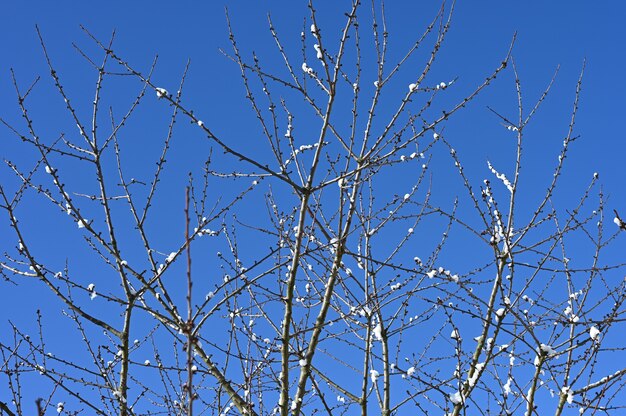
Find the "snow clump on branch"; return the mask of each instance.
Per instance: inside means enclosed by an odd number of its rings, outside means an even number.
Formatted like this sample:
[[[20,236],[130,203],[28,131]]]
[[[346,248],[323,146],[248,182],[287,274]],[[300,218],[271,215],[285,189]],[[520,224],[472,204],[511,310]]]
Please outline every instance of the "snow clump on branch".
[[[169,94],[167,90],[163,88],[156,88],[156,94],[159,99],[169,96]]]

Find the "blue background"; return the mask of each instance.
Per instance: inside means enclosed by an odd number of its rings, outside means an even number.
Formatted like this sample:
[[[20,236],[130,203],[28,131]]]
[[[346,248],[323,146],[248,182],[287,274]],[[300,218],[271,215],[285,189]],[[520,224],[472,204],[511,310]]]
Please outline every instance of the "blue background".
[[[586,66],[575,134],[582,137],[573,144],[556,203],[561,212],[576,202],[596,171],[599,175],[610,210],[615,208],[626,213],[626,197],[623,192],[625,143],[623,137],[626,60],[623,47],[626,37],[626,5],[622,2],[546,1],[458,1],[451,30],[429,79],[433,82],[459,77],[448,103],[472,90],[498,65],[508,49],[513,33],[518,32],[513,54],[520,72],[527,110],[541,94],[559,64],[560,70],[554,87],[526,134],[525,182],[522,187],[530,207],[538,200],[550,179],[569,121],[576,84],[584,59]],[[43,77],[30,103],[40,134],[50,140],[72,128],[62,102],[51,83],[34,26],[38,24],[57,70],[74,102],[85,104],[83,116],[88,116],[96,74],[72,46],[72,41],[100,61],[98,50],[79,28],[80,23],[104,42],[114,28],[117,32],[114,50],[137,68],[146,71],[156,54],[160,55],[154,81],[174,93],[187,60],[192,60],[185,99],[207,125],[249,153],[267,157],[267,148],[253,137],[259,133],[249,109],[237,67],[218,51],[230,49],[222,2],[136,2],[107,1],[107,3],[58,1],[3,2],[0,15],[0,117],[23,130],[8,68],[13,68],[23,88],[39,74]],[[510,175],[514,159],[514,139],[486,107],[490,106],[509,118],[517,119],[517,102],[511,70],[506,72],[446,127],[445,134],[465,161],[468,174],[476,183],[489,176],[485,161],[490,159],[496,168]],[[309,13],[304,2],[283,1],[263,2],[230,2],[228,6],[234,31],[245,58],[254,50],[266,68],[282,71],[276,49],[267,29],[267,11],[293,56],[299,57],[299,34]],[[23,203],[19,212],[28,233],[35,238],[33,249],[47,257],[61,256],[81,241],[73,223],[68,226],[42,215],[36,197]],[[60,305],[47,303],[46,292],[31,282],[18,287],[3,283],[0,287],[1,332],[7,334],[7,320],[32,330],[37,307],[57,317]],[[435,2],[389,2],[386,7],[390,33],[390,56],[397,59],[429,22],[440,5]],[[137,155],[136,170],[155,160],[161,146],[150,146],[153,140],[162,140],[170,112],[153,99],[143,106],[140,121],[128,126],[129,152]],[[184,183],[189,165],[201,165],[209,148],[193,137],[195,130],[181,122],[180,138],[170,156],[165,186]],[[182,190],[180,185],[173,193],[158,198],[160,214],[177,220],[155,226],[165,254],[177,247],[167,247],[167,242],[182,237]],[[326,28],[341,27],[345,2],[320,3],[317,7],[319,22],[328,42],[339,34]],[[33,159],[9,130],[0,125],[0,156],[19,164]],[[104,94],[132,98],[138,84],[130,80],[117,80]],[[1,252],[15,252],[15,237],[4,216],[0,223]],[[404,95],[408,82],[388,87],[389,94]],[[0,168],[0,181],[3,185],[14,181],[8,168]],[[622,261],[623,255],[618,249],[605,259],[607,263]],[[78,186],[88,183],[79,173],[67,180]],[[76,260],[74,267],[88,274],[87,260]],[[435,186],[451,186],[445,172]],[[228,166],[234,160],[217,158],[217,166]],[[50,342],[62,349],[63,339],[54,337]],[[375,78],[366,73],[364,85],[370,86]],[[107,282],[98,281],[98,289],[107,292]]]

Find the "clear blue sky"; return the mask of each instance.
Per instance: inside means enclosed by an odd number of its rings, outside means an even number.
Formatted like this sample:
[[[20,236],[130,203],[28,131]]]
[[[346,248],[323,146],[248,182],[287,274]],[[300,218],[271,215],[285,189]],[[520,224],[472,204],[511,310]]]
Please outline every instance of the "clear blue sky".
[[[513,56],[518,64],[528,107],[539,97],[558,64],[561,69],[551,95],[528,132],[526,166],[532,185],[544,189],[567,129],[577,79],[586,58],[583,92],[575,132],[581,136],[572,149],[561,196],[571,204],[586,187],[594,171],[599,173],[610,208],[618,208],[626,218],[624,118],[624,98],[626,94],[626,24],[626,3],[615,1],[486,1],[460,0],[457,4],[452,28],[433,73],[444,81],[457,77],[460,91],[469,91],[496,67],[505,54],[514,32],[518,34]],[[219,48],[230,50],[224,15],[224,1],[42,1],[5,1],[0,10],[0,117],[19,126],[20,118],[8,69],[13,68],[23,87],[42,74],[41,93],[33,104],[41,124],[56,132],[72,127],[59,121],[64,111],[60,98],[53,91],[35,30],[38,23],[54,63],[77,103],[92,101],[94,74],[72,47],[72,41],[89,52],[97,51],[78,26],[82,24],[103,41],[116,29],[116,51],[139,69],[146,70],[156,53],[160,56],[155,81],[174,92],[187,59],[192,62],[188,85],[188,102],[218,133],[235,134],[241,148],[252,147],[257,129],[241,123],[241,108],[248,109],[240,83],[239,69],[219,52]],[[510,145],[502,143],[505,132],[485,106],[492,106],[508,116],[516,118],[516,100],[511,72],[506,73],[446,130],[456,148],[463,154],[476,181],[487,175],[485,164],[487,158],[504,166],[513,161]],[[240,1],[227,3],[238,41],[247,57],[253,49],[271,69],[279,58],[267,29],[266,12],[270,12],[279,31],[297,56],[300,29],[308,15],[305,2],[285,1]],[[432,18],[439,2],[387,1],[391,54],[399,55]],[[0,283],[0,330],[4,330],[6,319],[29,326],[34,323],[34,308],[47,306],[25,301],[30,292],[15,288],[6,288]],[[39,248],[72,246],[80,238],[62,234],[42,218],[36,204],[22,208],[21,215],[31,220],[29,231],[45,226],[57,231],[38,240]],[[0,126],[0,157],[18,162],[26,159],[16,138],[4,126]],[[320,28],[337,27],[347,2],[319,2]],[[172,156],[170,169],[184,178],[190,158],[200,163],[204,155],[190,155],[196,147],[183,143],[180,152]],[[4,216],[0,221],[0,251],[14,251],[15,240]],[[155,128],[147,118],[144,126],[130,127],[135,134],[151,134]],[[180,236],[180,228],[164,229],[162,240]],[[7,167],[0,167],[0,184],[11,176]],[[172,212],[180,216],[180,204],[172,204]]]
[[[623,24],[626,8],[623,2],[545,1],[511,2],[489,1],[458,1],[452,30],[435,71],[444,78],[460,76],[468,87],[489,72],[503,55],[514,31],[519,32],[514,54],[521,72],[528,103],[538,96],[558,64],[562,67],[551,99],[541,116],[542,133],[535,140],[548,150],[558,150],[559,140],[549,136],[562,135],[575,84],[583,59],[588,59],[577,131],[585,140],[577,144],[577,172],[600,171],[608,190],[619,190],[624,178],[618,167],[624,153],[622,102],[626,92],[626,84],[623,79],[626,59],[620,47],[626,39],[626,29]],[[91,45],[78,27],[81,23],[102,39],[106,39],[112,30],[117,29],[117,50],[139,67],[145,69],[155,54],[159,54],[160,64],[157,79],[174,86],[187,58],[192,60],[191,83],[198,96],[205,97],[199,103],[218,119],[233,121],[232,109],[243,103],[236,68],[219,54],[218,47],[229,49],[222,2],[161,1],[141,2],[109,2],[99,5],[89,2],[31,2],[5,2],[0,19],[0,109],[4,118],[17,114],[7,68],[13,67],[24,85],[37,74],[47,74],[34,29],[34,24],[39,24],[54,60],[64,72],[66,81],[89,88],[92,78],[76,80],[72,76],[84,78],[89,70],[71,46],[72,41],[85,48]],[[228,5],[240,44],[247,53],[254,50],[260,55],[269,50],[269,62],[276,57],[266,26],[266,12],[270,12],[284,38],[298,32],[307,13],[304,2],[273,1],[269,2],[233,2]],[[389,2],[387,9],[390,23],[392,52],[401,53],[410,38],[422,28],[436,10],[437,2]],[[482,135],[491,118],[483,106],[507,102],[509,114],[513,114],[511,77],[500,81],[479,104],[467,131],[473,135]],[[335,23],[341,18],[341,6],[320,4],[319,9],[322,22]],[[2,132],[4,145],[8,132]]]

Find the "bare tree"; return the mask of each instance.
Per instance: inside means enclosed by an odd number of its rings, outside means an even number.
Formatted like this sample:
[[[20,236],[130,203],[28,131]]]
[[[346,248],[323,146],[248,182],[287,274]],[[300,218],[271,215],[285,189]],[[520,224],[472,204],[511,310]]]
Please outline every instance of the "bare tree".
[[[2,391],[0,414],[78,414],[248,414],[364,414],[563,414],[571,408],[583,414],[618,414],[623,411],[624,361],[623,328],[625,291],[622,262],[605,254],[626,227],[615,210],[615,224],[605,224],[607,202],[595,174],[567,211],[558,207],[558,191],[567,156],[577,136],[574,130],[583,74],[575,88],[570,121],[545,191],[539,194],[523,186],[526,129],[548,96],[556,75],[533,105],[527,106],[512,52],[514,38],[482,82],[453,97],[461,81],[435,79],[432,71],[451,24],[454,4],[444,4],[400,60],[393,61],[388,52],[393,25],[387,22],[382,2],[369,8],[354,1],[340,28],[323,27],[312,2],[301,33],[301,52],[293,53],[270,18],[267,25],[281,58],[280,67],[241,49],[228,19],[231,48],[222,52],[240,72],[246,101],[258,126],[258,137],[240,138],[214,120],[202,121],[209,109],[190,107],[185,101],[188,62],[177,85],[157,75],[157,59],[145,71],[114,49],[114,35],[104,43],[84,29],[91,46],[76,49],[97,75],[90,109],[72,99],[41,34],[37,30],[52,82],[66,106],[72,132],[53,132],[37,121],[37,112],[29,110],[41,79],[25,86],[11,73],[23,124],[2,123],[21,141],[29,160],[6,161],[7,177],[0,186],[0,203],[13,234],[4,238],[3,285],[36,287],[44,303],[62,311],[64,318],[37,311],[35,333],[11,322],[0,339]],[[462,138],[446,133],[446,125],[503,72],[515,81],[517,114],[491,110],[504,138],[514,144],[509,155],[484,165],[481,173],[466,173],[464,155],[453,147]],[[57,226],[72,242],[62,258],[50,255],[38,242],[42,235],[22,213],[28,204],[37,204],[45,224]],[[197,142],[188,160],[205,159],[198,167],[187,162],[183,179],[166,163],[182,139]],[[128,126],[149,122],[162,128],[160,145],[138,146]],[[124,106],[104,93],[110,84],[127,83],[130,77],[137,92]],[[61,336],[73,345],[65,351],[48,347]]]

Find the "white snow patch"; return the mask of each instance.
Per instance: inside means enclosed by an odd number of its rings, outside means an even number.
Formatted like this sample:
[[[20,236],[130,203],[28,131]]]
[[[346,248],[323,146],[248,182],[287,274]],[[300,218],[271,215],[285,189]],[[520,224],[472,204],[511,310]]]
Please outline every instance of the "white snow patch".
[[[462,397],[461,393],[457,391],[457,392],[450,394],[449,397],[450,401],[455,405],[463,403],[462,402]]]
[[[156,88],[156,94],[159,99],[165,97],[169,95],[168,91],[166,89],[162,88]]]

